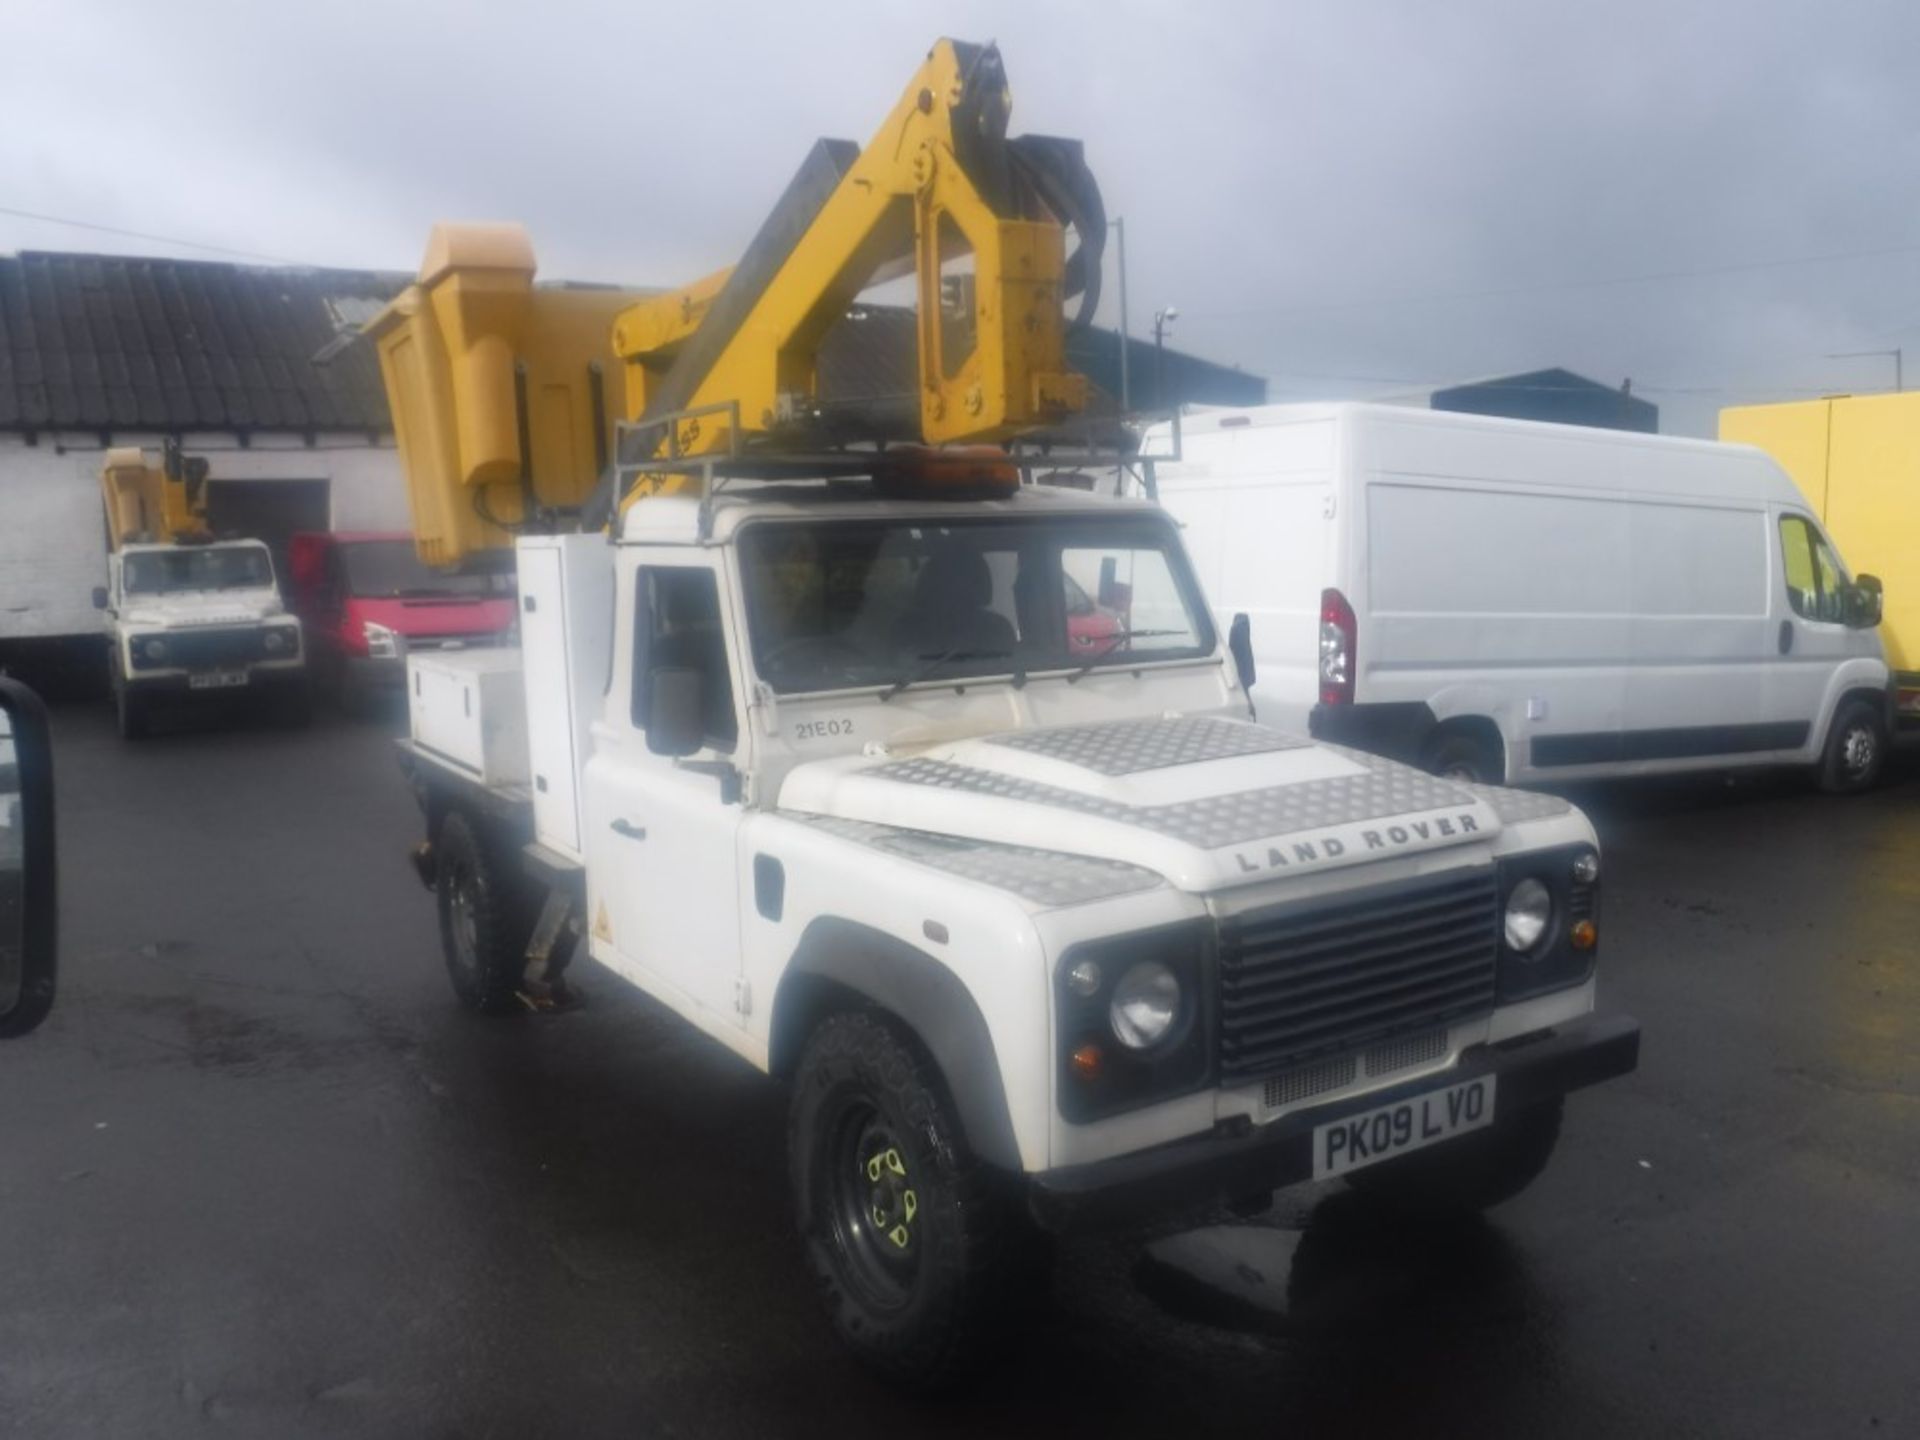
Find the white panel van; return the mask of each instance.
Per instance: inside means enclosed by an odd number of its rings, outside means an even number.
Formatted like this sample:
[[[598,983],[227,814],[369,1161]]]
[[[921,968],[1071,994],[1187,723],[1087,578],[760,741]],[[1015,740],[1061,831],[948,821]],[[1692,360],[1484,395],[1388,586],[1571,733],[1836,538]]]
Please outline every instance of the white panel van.
[[[1197,411],[1184,420],[1179,459],[1156,465],[1159,500],[1182,523],[1194,566],[1224,626],[1242,614],[1259,718],[1463,777],[1511,783],[1763,764],[1816,766],[1829,789],[1863,789],[1878,776],[1890,729],[1890,673],[1878,638],[1879,582],[1850,575],[1791,480],[1768,455],[1747,446],[1376,405],[1331,404]],[[1149,435],[1148,453],[1169,451],[1170,434]]]

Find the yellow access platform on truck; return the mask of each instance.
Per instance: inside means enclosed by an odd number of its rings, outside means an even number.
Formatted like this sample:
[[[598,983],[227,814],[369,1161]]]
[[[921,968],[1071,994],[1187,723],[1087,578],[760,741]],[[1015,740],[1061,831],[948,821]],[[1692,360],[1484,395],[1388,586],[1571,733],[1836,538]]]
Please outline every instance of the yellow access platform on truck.
[[[105,453],[100,476],[107,517],[109,546],[115,551],[130,543],[164,544],[211,539],[205,515],[205,487],[208,467],[205,458],[184,456],[172,441],[163,446],[160,465],[152,465],[139,447],[113,447]]]
[[[1090,321],[1097,298],[1105,215],[1077,140],[1005,134],[1011,101],[999,54],[994,47],[939,40],[869,144],[819,140],[737,264],[670,293],[535,287],[532,245],[517,225],[438,225],[417,280],[366,327],[379,355],[411,497],[417,546],[427,563],[448,566],[528,531],[601,527],[624,497],[613,494],[615,469],[660,457],[805,453],[848,443],[998,444],[1071,421],[1087,406],[1087,381],[1066,365],[1065,327]],[[916,378],[903,393],[836,407],[821,400],[815,369],[820,344],[865,287],[913,276],[917,317]],[[1070,323],[1063,302],[1078,293],[1082,304]],[[1066,254],[1067,227],[1079,244]]]
[[[1920,726],[1920,391],[1728,408],[1720,413],[1719,438],[1763,448],[1788,471],[1851,568],[1877,576],[1884,585],[1884,616],[1880,631],[1897,686],[1896,707],[1903,727]]]

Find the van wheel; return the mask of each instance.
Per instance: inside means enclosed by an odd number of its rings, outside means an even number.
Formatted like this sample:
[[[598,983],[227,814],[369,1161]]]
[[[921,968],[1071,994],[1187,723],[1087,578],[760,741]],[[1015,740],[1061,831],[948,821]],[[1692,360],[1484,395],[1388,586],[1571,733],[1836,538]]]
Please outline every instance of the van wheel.
[[[1819,768],[1821,789],[1834,794],[1856,793],[1872,788],[1877,781],[1885,762],[1888,741],[1884,720],[1879,708],[1865,700],[1855,699],[1842,703],[1830,729],[1824,755]]]
[[[922,1390],[945,1389],[969,1374],[1006,1330],[1004,1322],[1027,1286],[1044,1274],[1044,1242],[1032,1229],[1005,1179],[972,1157],[933,1067],[896,1023],[871,1011],[833,1014],[812,1033],[796,1072],[789,1118],[790,1172],[800,1234],[838,1336],[867,1365],[894,1382]]]
[[[463,1005],[483,1014],[509,1013],[519,1008],[518,992],[525,966],[530,928],[519,923],[523,909],[511,887],[511,877],[503,871],[466,816],[456,810],[443,820],[435,848],[436,863],[435,888],[443,956],[453,989]]]
[[[1544,1171],[1558,1142],[1564,1109],[1560,1098],[1498,1118],[1489,1128],[1350,1174],[1351,1187],[1396,1207],[1426,1211],[1477,1211],[1495,1206],[1521,1193]]]
[[[1478,737],[1468,732],[1456,730],[1444,732],[1428,744],[1423,756],[1422,767],[1438,777],[1468,783],[1498,785],[1504,781],[1504,760]]]

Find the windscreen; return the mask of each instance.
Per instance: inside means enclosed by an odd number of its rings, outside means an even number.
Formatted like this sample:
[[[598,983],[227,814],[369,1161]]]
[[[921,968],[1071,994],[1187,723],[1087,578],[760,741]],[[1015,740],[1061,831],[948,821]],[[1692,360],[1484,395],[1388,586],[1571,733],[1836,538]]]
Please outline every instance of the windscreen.
[[[1070,515],[1015,521],[814,521],[760,524],[743,532],[740,548],[756,669],[778,693],[789,693],[1114,665],[1206,656],[1215,646],[1212,626],[1170,527],[1156,518]]]
[[[432,569],[421,560],[411,539],[355,541],[341,546],[349,594],[359,598],[475,598],[513,594],[514,583],[510,557],[502,557],[506,565],[449,572]]]
[[[179,592],[267,588],[274,584],[274,572],[265,546],[251,545],[133,552],[123,556],[122,581],[126,593],[147,595]]]

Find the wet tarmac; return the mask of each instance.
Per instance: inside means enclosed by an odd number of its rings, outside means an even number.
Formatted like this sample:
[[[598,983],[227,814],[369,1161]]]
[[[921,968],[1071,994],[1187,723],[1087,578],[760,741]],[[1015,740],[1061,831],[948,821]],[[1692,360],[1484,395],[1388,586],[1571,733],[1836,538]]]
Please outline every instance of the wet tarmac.
[[[1575,1099],[1555,1164],[1530,1192],[1485,1219],[1416,1225],[1382,1216],[1339,1187],[1284,1193],[1270,1216],[1188,1234],[1070,1242],[1018,1356],[963,1395],[931,1406],[887,1392],[842,1355],[826,1331],[788,1226],[780,1091],[607,975],[584,966],[590,1004],[553,1020],[489,1022],[456,1009],[439,970],[431,903],[401,860],[418,824],[379,727],[324,719],[309,732],[203,730],[124,747],[102,707],[58,712],[65,990],[45,1030],[0,1050],[0,1433],[27,1437],[1272,1434],[1844,1436],[1920,1434],[1920,764],[1866,799],[1828,800],[1787,779],[1612,789],[1586,795],[1607,844],[1603,1003],[1639,1015],[1646,1035],[1640,1073]]]

